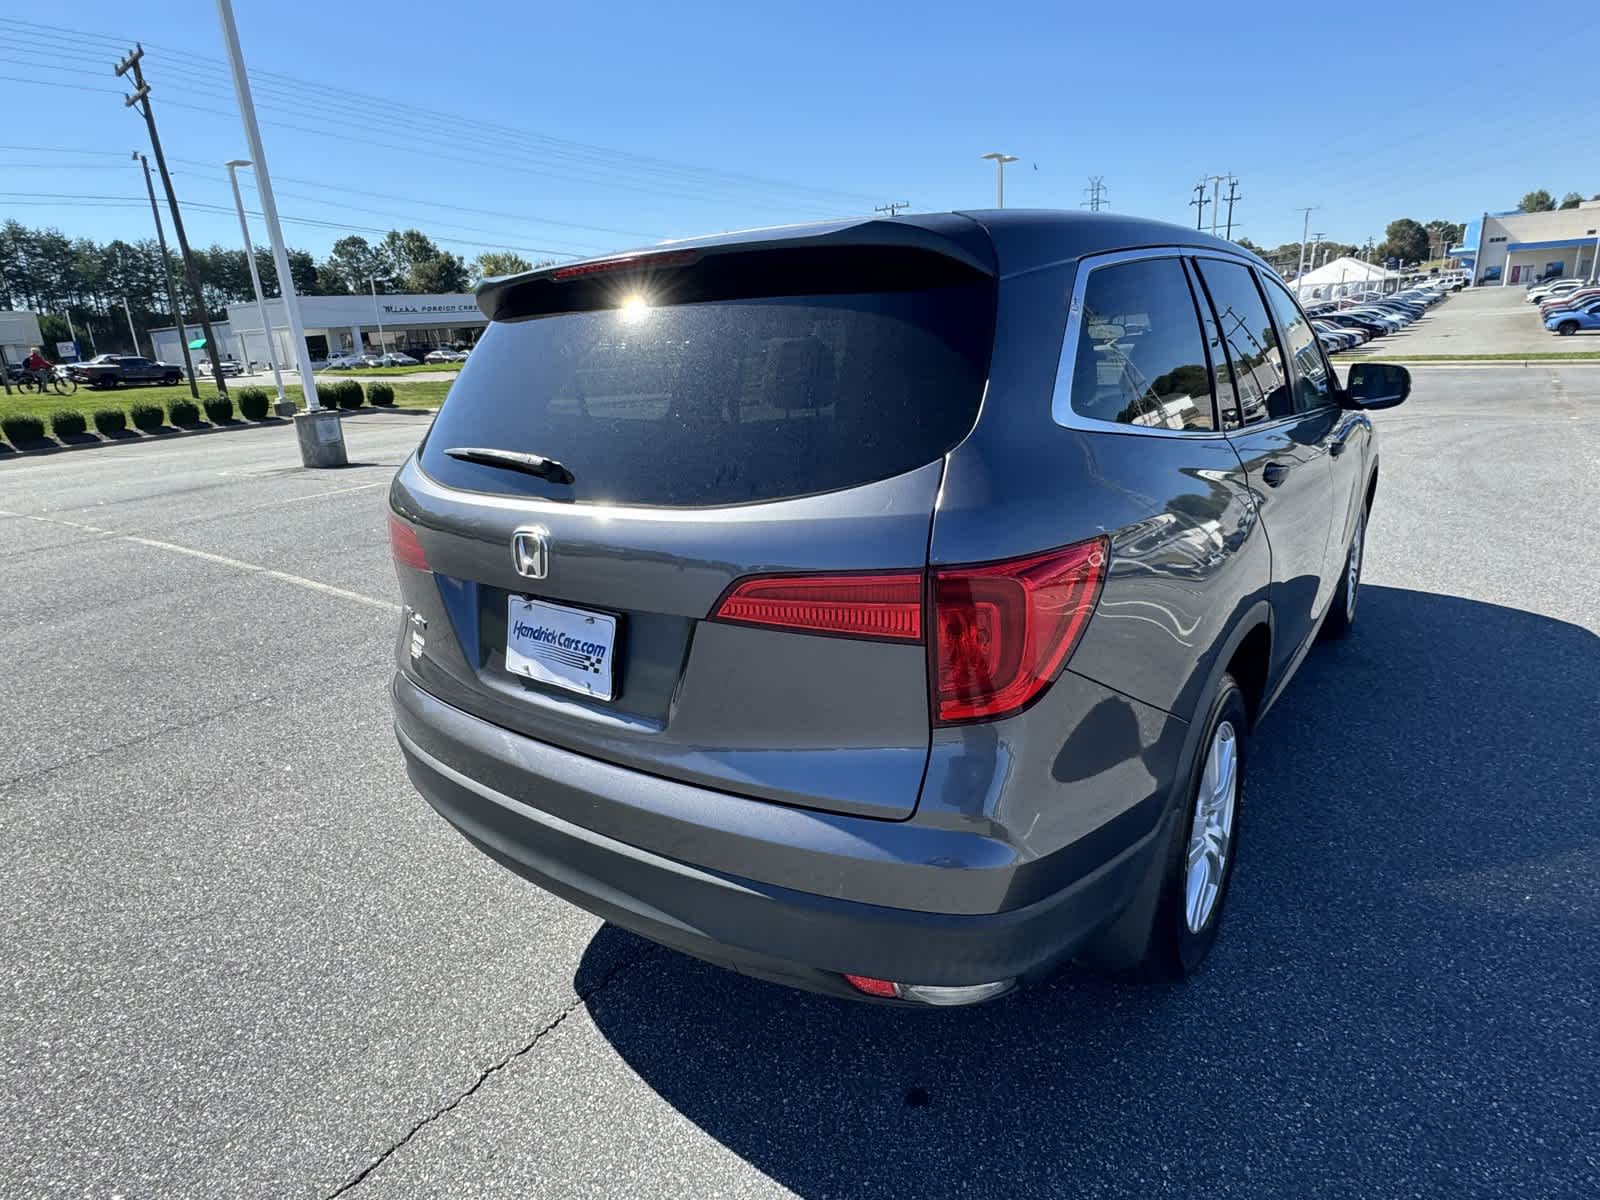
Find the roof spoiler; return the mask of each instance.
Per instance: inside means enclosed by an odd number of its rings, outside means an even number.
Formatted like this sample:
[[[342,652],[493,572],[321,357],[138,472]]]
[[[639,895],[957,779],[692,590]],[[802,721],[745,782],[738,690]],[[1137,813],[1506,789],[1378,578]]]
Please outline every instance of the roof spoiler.
[[[974,221],[959,238],[910,221],[872,219],[821,225],[793,226],[669,242],[653,247],[484,280],[476,290],[477,305],[491,321],[557,312],[587,310],[607,305],[592,302],[597,284],[612,289],[618,280],[668,280],[681,269],[733,267],[736,259],[775,255],[770,261],[812,261],[839,258],[839,252],[880,249],[900,259],[939,257],[959,275],[994,278],[999,269],[988,235]],[[726,278],[727,271],[714,272]]]

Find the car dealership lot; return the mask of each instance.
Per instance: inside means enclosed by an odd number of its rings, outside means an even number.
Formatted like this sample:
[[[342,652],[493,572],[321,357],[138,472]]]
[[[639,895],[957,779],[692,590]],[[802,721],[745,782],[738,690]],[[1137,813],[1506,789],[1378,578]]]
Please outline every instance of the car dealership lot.
[[[6,580],[0,687],[9,737],[0,742],[0,972],[0,1195],[129,1196],[729,1195],[1567,1195],[1600,1187],[1600,1052],[1593,964],[1600,955],[1600,873],[1594,869],[1600,796],[1600,550],[1589,515],[1600,503],[1600,367],[1422,369],[1408,405],[1377,417],[1384,453],[1356,634],[1314,650],[1257,741],[1228,927],[1205,971],[1181,989],[1146,989],[1076,971],[985,1008],[929,1014],[853,1006],[735,977],[646,945],[522,883],[458,839],[408,787],[389,728],[386,687],[398,615],[381,509],[386,482],[426,419],[377,413],[346,422],[352,468],[308,474],[283,428],[0,461],[0,567]]]
[[[1529,302],[1522,286],[1501,287],[1491,284],[1452,294],[1415,323],[1385,337],[1374,340],[1341,357],[1346,360],[1369,357],[1403,360],[1409,356],[1551,354],[1593,354],[1597,346],[1594,338],[1558,338],[1544,328],[1537,305]]]

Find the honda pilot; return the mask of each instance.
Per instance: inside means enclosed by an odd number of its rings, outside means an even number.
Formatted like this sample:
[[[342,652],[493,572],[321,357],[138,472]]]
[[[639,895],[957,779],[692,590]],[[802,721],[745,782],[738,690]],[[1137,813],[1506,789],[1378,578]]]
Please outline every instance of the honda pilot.
[[[693,240],[486,281],[477,297],[491,323],[424,439],[391,484],[389,528],[404,604],[391,697],[408,774],[426,801],[478,848],[541,887],[644,937],[743,973],[827,993],[913,1007],[986,1001],[1075,958],[1173,979],[1196,969],[1215,941],[1238,856],[1249,740],[1317,637],[1351,630],[1381,459],[1369,411],[1401,403],[1410,387],[1403,368],[1359,362],[1341,386],[1298,302],[1268,266],[1233,243],[1165,224],[1101,214],[1001,211],[850,220]]]

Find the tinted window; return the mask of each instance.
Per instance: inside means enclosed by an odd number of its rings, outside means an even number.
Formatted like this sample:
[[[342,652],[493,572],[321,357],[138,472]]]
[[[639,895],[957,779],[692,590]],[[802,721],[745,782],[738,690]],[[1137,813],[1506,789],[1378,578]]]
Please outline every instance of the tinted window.
[[[1330,403],[1330,385],[1328,368],[1312,329],[1285,288],[1274,279],[1264,279],[1267,295],[1279,324],[1294,371],[1294,400],[1296,412],[1306,412]]]
[[[1222,430],[1236,429],[1241,424],[1237,399],[1229,377],[1227,368],[1228,356],[1210,306],[1197,276],[1191,273],[1191,289],[1195,297],[1201,320],[1203,335],[1213,374],[1213,389]]]
[[[1228,352],[1228,373],[1234,383],[1244,424],[1292,414],[1292,399],[1272,324],[1250,270],[1241,265],[1214,259],[1199,260],[1197,266],[1210,298]]]
[[[1119,263],[1094,270],[1087,281],[1073,369],[1071,402],[1075,413],[1108,422],[1183,430],[1214,428],[1210,376],[1194,303],[1179,259],[1170,258]]]
[[[993,326],[993,284],[967,283],[903,292],[773,297],[644,308],[612,308],[492,324],[463,369],[424,444],[420,464],[431,476],[453,487],[594,502],[674,506],[723,505],[827,492],[890,477],[936,460],[972,429],[983,393]],[[450,447],[485,447],[530,452],[557,460],[574,474],[571,485],[448,457]]]

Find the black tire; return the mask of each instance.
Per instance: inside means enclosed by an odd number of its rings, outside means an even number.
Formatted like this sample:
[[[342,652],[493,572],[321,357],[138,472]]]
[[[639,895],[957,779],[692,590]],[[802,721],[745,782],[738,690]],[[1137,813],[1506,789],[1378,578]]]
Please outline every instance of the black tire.
[[[102,381],[103,386],[109,390],[115,390],[120,384],[120,379],[115,376],[105,376]]]
[[[1336,593],[1322,627],[1322,633],[1326,638],[1339,639],[1347,636],[1353,627],[1357,612],[1361,574],[1364,558],[1364,538],[1368,514],[1363,511],[1347,548]]]
[[[161,384],[165,386],[176,386],[180,381],[180,377],[176,372],[162,377]]]
[[[70,396],[75,394],[78,389],[78,384],[76,380],[69,377],[61,378],[56,381],[56,389],[58,393],[64,396]]]
[[[1198,969],[1215,942],[1223,917],[1238,852],[1244,774],[1247,761],[1248,711],[1241,691],[1231,675],[1224,674],[1207,709],[1196,759],[1176,817],[1161,893],[1139,974],[1148,979],[1171,982],[1186,977]],[[1196,841],[1197,811],[1202,787],[1207,787],[1212,749],[1226,726],[1233,757],[1232,808],[1221,858],[1202,853],[1202,861],[1217,864],[1218,877],[1202,919],[1195,926],[1190,922],[1189,867],[1191,843]]]
[[[1578,326],[1575,321],[1565,321],[1558,326],[1557,331],[1560,336],[1572,336],[1577,332]]]

